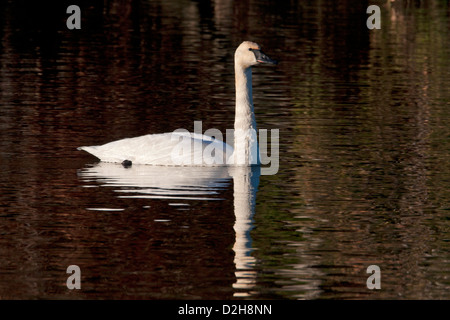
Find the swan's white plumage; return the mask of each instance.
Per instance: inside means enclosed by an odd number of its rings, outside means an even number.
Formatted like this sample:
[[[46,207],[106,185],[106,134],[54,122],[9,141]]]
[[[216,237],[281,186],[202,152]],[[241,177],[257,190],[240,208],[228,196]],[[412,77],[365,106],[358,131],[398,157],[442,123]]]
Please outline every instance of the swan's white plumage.
[[[208,136],[195,133],[171,132],[173,133],[152,134],[131,138],[122,139],[98,146],[79,147],[79,149],[89,152],[104,162],[120,163],[126,160],[132,161],[133,164],[163,165],[171,166],[176,165],[223,165],[227,163],[227,158],[231,156],[233,152],[233,148],[227,144],[221,141]],[[207,158],[210,154],[204,149],[208,146],[214,150],[213,157]],[[175,147],[186,146],[178,153],[174,152]],[[181,145],[182,141],[187,143],[191,146]]]
[[[125,160],[129,160],[134,164],[165,165],[228,165],[232,164],[241,165],[259,164],[259,152],[258,143],[255,138],[256,124],[253,107],[251,67],[261,63],[277,64],[260,51],[260,46],[254,42],[244,41],[237,49],[235,53],[236,112],[234,129],[234,148],[223,142],[208,136],[195,133],[183,132],[178,132],[147,135],[115,141],[99,146],[88,146],[77,148],[88,152],[105,162],[121,163]],[[182,147],[182,152],[175,152]],[[179,143],[183,139],[183,146]],[[188,144],[191,148],[185,148]]]

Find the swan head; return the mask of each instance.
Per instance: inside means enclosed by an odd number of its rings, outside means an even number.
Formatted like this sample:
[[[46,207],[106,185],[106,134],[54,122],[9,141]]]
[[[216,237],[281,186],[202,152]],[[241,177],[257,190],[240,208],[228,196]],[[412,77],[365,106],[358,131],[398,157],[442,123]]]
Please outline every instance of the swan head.
[[[249,41],[244,41],[237,49],[235,53],[235,64],[242,67],[246,69],[255,65],[264,64],[277,64],[277,61],[273,60],[261,51],[261,47],[257,43]]]

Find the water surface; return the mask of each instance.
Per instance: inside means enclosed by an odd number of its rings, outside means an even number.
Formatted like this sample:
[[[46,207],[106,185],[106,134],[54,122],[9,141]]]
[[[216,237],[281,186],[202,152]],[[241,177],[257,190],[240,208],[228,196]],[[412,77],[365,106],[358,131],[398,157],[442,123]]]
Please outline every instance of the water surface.
[[[63,2],[52,7],[20,1],[5,1],[0,4],[0,218],[0,299],[15,299],[441,299],[449,299],[450,224],[449,220],[450,160],[450,85],[449,6],[445,1],[396,1],[388,5],[380,1],[382,30],[367,30],[366,1],[300,1],[282,5],[277,1],[162,1],[81,2],[82,30],[68,30],[65,25],[67,4]],[[259,128],[280,130],[280,166],[277,175],[262,175],[254,168],[235,170],[224,168],[163,168],[98,164],[95,158],[75,148],[151,133],[170,132],[181,127],[193,131],[195,121],[202,120],[203,128],[232,129],[234,117],[233,52],[242,40],[258,41],[269,56],[280,61],[279,66],[253,69],[255,113]],[[66,267],[76,264],[82,269],[82,290],[67,290]],[[374,264],[381,268],[382,290],[368,290],[366,267]]]

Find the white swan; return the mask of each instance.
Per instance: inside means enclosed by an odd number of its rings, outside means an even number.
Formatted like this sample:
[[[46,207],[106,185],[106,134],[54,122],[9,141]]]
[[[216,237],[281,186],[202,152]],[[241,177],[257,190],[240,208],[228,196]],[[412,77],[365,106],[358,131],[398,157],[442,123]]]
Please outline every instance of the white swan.
[[[209,136],[197,133],[179,132],[146,135],[138,137],[124,139],[97,146],[87,146],[77,148],[88,152],[105,162],[142,164],[159,165],[244,165],[259,164],[259,150],[256,135],[256,125],[252,95],[252,74],[251,67],[260,64],[273,64],[277,63],[262,52],[260,46],[254,42],[244,41],[237,49],[235,53],[235,71],[236,103],[234,133],[234,148],[224,142]]]

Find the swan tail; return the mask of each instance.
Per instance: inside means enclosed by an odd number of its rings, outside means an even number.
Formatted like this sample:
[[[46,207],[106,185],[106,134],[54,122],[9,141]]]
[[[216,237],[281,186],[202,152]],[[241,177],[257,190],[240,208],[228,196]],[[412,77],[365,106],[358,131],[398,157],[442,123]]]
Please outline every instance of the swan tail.
[[[94,147],[83,146],[81,147],[77,147],[77,150],[81,151],[85,151],[89,153],[95,152],[96,148]]]
[[[99,159],[100,161],[104,162],[117,163],[121,163],[125,160],[131,161],[135,159],[134,158],[112,152],[109,148],[105,148],[105,146],[81,146],[83,147],[78,147],[77,150],[79,150],[87,152]]]
[[[99,156],[99,151],[96,146],[81,146],[83,147],[78,147],[77,150],[82,151],[88,152],[89,153],[93,155],[99,159],[102,160],[100,154]]]

